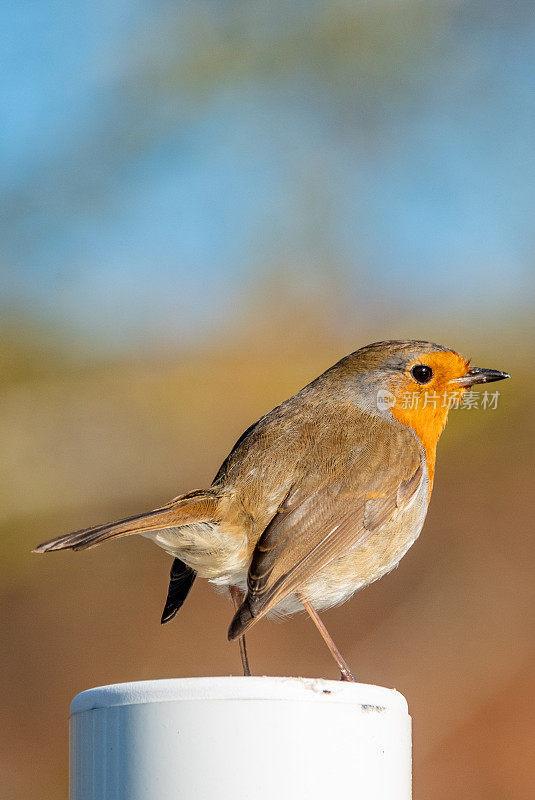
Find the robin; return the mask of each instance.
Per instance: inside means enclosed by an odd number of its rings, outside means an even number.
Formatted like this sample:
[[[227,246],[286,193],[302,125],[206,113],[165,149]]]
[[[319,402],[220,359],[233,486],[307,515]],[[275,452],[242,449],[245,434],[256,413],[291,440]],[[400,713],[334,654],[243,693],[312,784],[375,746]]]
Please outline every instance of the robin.
[[[464,391],[476,384],[501,380],[511,376],[499,370],[476,368],[454,350],[425,341],[403,340],[373,343],[350,354],[248,428],[237,441],[217,473],[210,488],[189,492],[154,510],[57,537],[36,547],[35,552],[87,549],[115,537],[141,533],[173,556],[168,594],[161,621],[168,623],[182,606],[197,575],[221,587],[229,587],[236,611],[228,631],[228,639],[239,639],[244,674],[250,674],[244,634],[265,615],[290,615],[304,608],[315,623],[337,663],[344,680],[356,680],[316,612],[343,603],[356,592],[392,570],[418,537],[425,519],[433,485],[436,447],[451,406],[457,404]]]

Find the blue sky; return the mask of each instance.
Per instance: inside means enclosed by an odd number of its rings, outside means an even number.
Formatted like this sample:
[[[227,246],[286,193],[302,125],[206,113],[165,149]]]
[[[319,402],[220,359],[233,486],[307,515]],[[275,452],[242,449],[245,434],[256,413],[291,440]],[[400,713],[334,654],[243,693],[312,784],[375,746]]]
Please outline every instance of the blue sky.
[[[351,291],[378,298],[387,290],[407,312],[423,303],[463,314],[476,294],[487,308],[513,313],[526,308],[533,281],[535,186],[535,10],[525,3],[456,3],[422,35],[422,52],[384,78],[371,80],[358,58],[342,85],[331,91],[332,74],[309,61],[272,74],[252,69],[249,75],[211,76],[212,88],[197,95],[181,85],[181,47],[186,55],[190,45],[165,33],[169,14],[180,33],[181,14],[187,5],[122,0],[114,3],[27,1],[1,4],[2,60],[0,92],[3,119],[1,161],[3,308],[125,344],[141,334],[150,337],[181,335],[220,322],[272,267],[288,271],[288,278],[304,287],[319,280],[328,264],[338,264]],[[179,77],[168,92],[154,91],[145,76],[172,61]],[[227,21],[223,2],[211,21],[215,40],[225,42]],[[306,11],[290,20],[308,36]]]

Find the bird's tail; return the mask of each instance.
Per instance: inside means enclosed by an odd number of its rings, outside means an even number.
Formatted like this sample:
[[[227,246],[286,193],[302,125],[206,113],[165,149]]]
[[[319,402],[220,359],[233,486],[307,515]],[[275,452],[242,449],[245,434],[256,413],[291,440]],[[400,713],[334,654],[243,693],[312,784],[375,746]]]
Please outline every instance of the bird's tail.
[[[198,522],[218,522],[218,498],[215,492],[208,490],[199,490],[177,497],[169,503],[159,508],[123,519],[116,522],[103,524],[59,536],[37,546],[33,552],[40,553],[64,549],[79,550],[90,548],[110,538],[182,526]]]

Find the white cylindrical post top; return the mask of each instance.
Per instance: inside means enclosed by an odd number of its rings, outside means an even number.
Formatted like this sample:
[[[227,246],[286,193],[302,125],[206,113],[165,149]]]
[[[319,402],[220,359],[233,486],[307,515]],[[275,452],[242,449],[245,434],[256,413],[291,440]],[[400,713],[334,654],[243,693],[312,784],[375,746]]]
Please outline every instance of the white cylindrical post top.
[[[71,705],[70,738],[70,800],[326,800],[332,798],[367,800],[409,800],[411,796],[411,724],[405,699],[398,691],[370,685],[311,679],[256,677],[225,677],[164,680],[119,684],[87,690],[76,696]]]

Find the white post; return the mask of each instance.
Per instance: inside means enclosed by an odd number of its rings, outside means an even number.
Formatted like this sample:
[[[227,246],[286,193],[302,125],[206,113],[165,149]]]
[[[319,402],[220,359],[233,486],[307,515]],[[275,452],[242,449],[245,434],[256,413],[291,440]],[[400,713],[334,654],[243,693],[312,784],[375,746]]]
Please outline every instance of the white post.
[[[367,800],[411,800],[411,725],[405,698],[395,690],[369,685],[311,679],[256,677],[224,677],[220,678],[192,678],[119,684],[87,690],[76,696],[71,705],[70,742],[70,800],[274,800],[325,800],[332,798]]]

